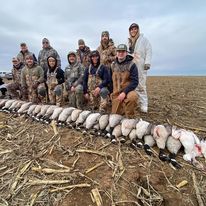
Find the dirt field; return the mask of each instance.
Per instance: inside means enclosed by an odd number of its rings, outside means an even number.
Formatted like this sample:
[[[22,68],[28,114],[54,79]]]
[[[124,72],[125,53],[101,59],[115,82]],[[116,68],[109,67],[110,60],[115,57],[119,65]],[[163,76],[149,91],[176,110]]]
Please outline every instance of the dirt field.
[[[156,155],[152,157],[148,157],[141,149],[136,151],[129,147],[129,141],[122,145],[118,144],[112,144],[106,139],[94,136],[83,136],[81,132],[77,132],[67,128],[57,128],[59,134],[55,134],[52,126],[45,125],[37,123],[23,117],[16,117],[13,115],[0,113],[0,205],[3,206],[9,205],[13,206],[17,205],[56,206],[93,206],[97,205],[108,206],[121,206],[144,205],[175,206],[202,205],[206,205],[206,171],[199,171],[191,165],[182,160],[182,153],[180,153],[177,159],[183,166],[181,170],[176,170],[166,163],[161,162]],[[199,137],[206,138],[206,77],[149,77],[148,82],[149,104],[149,112],[147,115],[139,113],[136,115],[146,120],[157,123],[163,123],[167,122],[184,128],[193,130]],[[176,185],[184,180],[188,182],[186,185],[178,189]],[[91,193],[96,194],[96,202],[91,198]],[[200,195],[196,194],[198,189]],[[199,159],[202,163],[205,160]],[[98,204],[98,200],[103,203]],[[154,148],[157,154],[157,148]]]

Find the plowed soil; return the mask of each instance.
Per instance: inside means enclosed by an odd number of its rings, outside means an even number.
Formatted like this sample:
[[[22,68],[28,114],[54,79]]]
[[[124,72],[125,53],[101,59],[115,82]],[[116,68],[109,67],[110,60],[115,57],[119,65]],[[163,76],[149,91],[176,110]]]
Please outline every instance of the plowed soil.
[[[10,114],[0,113],[0,205],[3,206],[9,205],[13,206],[17,205],[56,206],[93,206],[97,205],[110,206],[115,206],[119,205],[123,206],[138,205],[184,206],[192,205],[196,206],[200,204],[206,205],[206,171],[201,171],[186,162],[182,158],[183,152],[179,153],[177,159],[182,165],[181,170],[176,170],[167,163],[162,162],[157,158],[158,150],[155,146],[153,157],[148,157],[142,149],[137,150],[131,149],[129,140],[124,144],[111,144],[109,140],[101,137],[88,135],[84,136],[81,132],[66,128],[57,128],[58,133],[55,134],[52,126],[38,123],[24,117],[20,117]],[[149,77],[147,82],[148,86],[149,102],[149,114],[143,114],[137,111],[137,116],[154,123],[168,123],[192,130],[201,138],[206,138],[206,77]],[[91,195],[93,191],[98,191],[100,203],[95,202],[95,198]],[[175,186],[184,180],[188,183],[179,188]],[[197,159],[206,165],[203,158]],[[52,179],[59,182],[51,182]],[[199,197],[197,194],[199,189]]]

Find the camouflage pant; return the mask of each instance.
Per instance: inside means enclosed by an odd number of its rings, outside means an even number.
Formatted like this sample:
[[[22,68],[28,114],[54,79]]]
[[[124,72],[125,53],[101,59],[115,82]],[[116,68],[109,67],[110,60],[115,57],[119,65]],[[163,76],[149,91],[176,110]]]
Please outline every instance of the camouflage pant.
[[[36,89],[32,88],[32,86],[28,87],[26,91],[28,95],[28,100],[34,103],[46,103],[46,98],[47,94],[45,85],[46,84],[42,83],[41,84],[40,83]]]
[[[62,104],[63,98],[63,85],[58,85],[53,88],[50,86],[48,86],[48,92],[50,103],[55,104],[59,106],[63,105]]]
[[[105,110],[107,106],[108,97],[109,93],[109,90],[105,87],[101,89],[99,95],[97,96],[94,95],[94,91],[98,86],[101,82],[102,80],[97,76],[89,75],[88,84],[89,102],[89,106],[90,104],[91,109],[99,109],[101,111],[105,111]]]
[[[89,104],[92,109],[98,108],[101,111],[105,111],[107,106],[109,91],[105,86],[104,89],[103,87],[100,91],[100,94],[98,96],[94,96],[94,90],[93,90],[89,93],[90,97],[90,99]]]
[[[68,94],[69,98],[69,102],[70,106],[71,106],[81,109],[83,105],[83,86],[81,85],[79,85],[75,87],[75,91],[73,92],[69,91]]]
[[[17,99],[21,98],[22,94],[21,93],[21,85],[18,83],[14,83],[16,82],[12,83],[11,83],[7,85],[7,89],[8,93],[12,98],[13,99]]]

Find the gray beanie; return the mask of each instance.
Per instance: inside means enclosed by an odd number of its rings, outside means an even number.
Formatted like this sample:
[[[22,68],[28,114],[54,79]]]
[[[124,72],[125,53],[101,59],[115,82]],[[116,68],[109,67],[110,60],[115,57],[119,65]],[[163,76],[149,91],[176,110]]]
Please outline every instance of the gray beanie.
[[[79,39],[78,41],[78,45],[85,45],[85,43],[83,39]]]

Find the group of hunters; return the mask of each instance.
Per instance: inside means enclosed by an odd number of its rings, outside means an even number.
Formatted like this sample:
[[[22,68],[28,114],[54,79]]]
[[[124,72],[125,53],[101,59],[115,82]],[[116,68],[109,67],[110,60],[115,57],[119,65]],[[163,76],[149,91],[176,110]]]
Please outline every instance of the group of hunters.
[[[134,23],[129,26],[129,32],[128,45],[122,43],[116,47],[109,35],[109,31],[102,31],[100,45],[97,50],[91,51],[89,47],[85,45],[84,39],[79,39],[78,44],[79,48],[75,51],[70,51],[67,56],[68,64],[63,72],[61,68],[61,60],[56,50],[51,47],[48,38],[43,38],[42,43],[43,47],[39,54],[37,59],[34,54],[28,50],[26,43],[20,43],[21,50],[17,56],[12,59],[13,67],[12,71],[13,77],[13,82],[8,84],[7,89],[11,98],[27,100],[37,103],[46,103],[59,105],[64,105],[68,103],[71,106],[82,109],[87,105],[93,110],[98,110],[101,112],[106,112],[112,103],[112,108],[111,113],[115,113],[131,117],[135,116],[135,110],[139,100],[140,105],[140,109],[143,113],[148,111],[148,100],[146,88],[146,84],[147,70],[150,69],[151,63],[152,49],[148,40],[140,32],[139,25]]]

